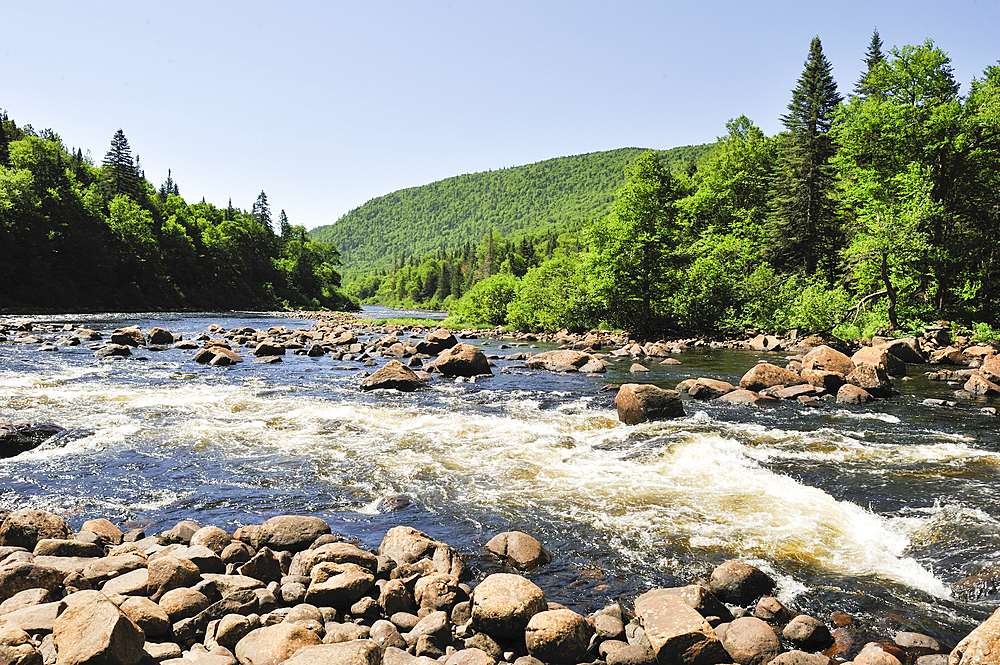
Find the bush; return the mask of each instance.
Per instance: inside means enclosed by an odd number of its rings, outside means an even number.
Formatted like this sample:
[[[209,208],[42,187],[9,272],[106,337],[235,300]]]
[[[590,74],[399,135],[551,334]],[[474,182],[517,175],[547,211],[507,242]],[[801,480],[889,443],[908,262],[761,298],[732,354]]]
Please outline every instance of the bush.
[[[470,322],[486,324],[494,326],[503,325],[507,319],[507,307],[515,298],[519,284],[519,279],[508,273],[500,273],[482,280],[475,285],[459,301],[456,306],[456,313]]]
[[[522,279],[516,297],[507,307],[508,324],[518,329],[533,332],[554,332],[564,328],[578,333],[594,326],[597,321],[595,314],[595,306],[589,294],[580,261],[576,256],[554,258],[528,271]]]
[[[841,284],[833,288],[821,279],[814,279],[811,283],[805,286],[791,304],[789,314],[789,328],[801,328],[812,332],[833,329],[840,321],[851,304],[851,297]]]

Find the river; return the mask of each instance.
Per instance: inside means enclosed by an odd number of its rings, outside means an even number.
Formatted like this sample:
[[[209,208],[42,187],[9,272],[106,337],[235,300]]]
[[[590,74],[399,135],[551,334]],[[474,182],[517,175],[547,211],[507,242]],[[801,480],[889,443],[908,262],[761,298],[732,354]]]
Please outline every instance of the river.
[[[359,390],[361,364],[288,354],[280,364],[244,363],[220,369],[193,363],[191,350],[142,351],[127,359],[97,359],[86,345],[42,353],[36,345],[0,343],[0,419],[54,422],[71,430],[39,448],[0,462],[0,511],[34,506],[63,515],[74,529],[95,516],[158,533],[185,518],[231,530],[284,513],[318,515],[337,532],[375,549],[389,527],[407,523],[459,548],[480,576],[501,569],[482,547],[496,533],[514,528],[533,534],[554,554],[554,563],[530,574],[552,599],[586,613],[611,602],[629,603],[644,589],[703,580],[717,563],[734,556],[758,565],[778,580],[777,597],[794,609],[826,619],[834,609],[852,614],[865,638],[886,637],[901,629],[925,632],[951,646],[997,607],[997,595],[971,601],[952,596],[951,584],[963,577],[1000,569],[1000,439],[997,419],[981,412],[979,402],[944,408],[921,405],[924,397],[949,397],[954,387],[928,382],[916,366],[896,398],[854,408],[828,403],[814,410],[789,402],[765,409],[685,401],[685,419],[628,427],[617,421],[609,384],[636,381],[624,361],[599,378],[528,371],[503,356],[528,349],[490,340],[472,340],[495,358],[496,376],[469,384],[437,379],[429,390],[406,394]],[[163,327],[192,339],[209,325],[308,328],[311,321],[264,314],[207,314],[83,315],[4,318],[78,324],[107,333],[120,326]],[[680,354],[681,366],[656,366],[640,380],[671,388],[684,378],[708,376],[734,382],[763,355],[734,351],[705,351]],[[405,493],[411,504],[388,511],[380,499]]]

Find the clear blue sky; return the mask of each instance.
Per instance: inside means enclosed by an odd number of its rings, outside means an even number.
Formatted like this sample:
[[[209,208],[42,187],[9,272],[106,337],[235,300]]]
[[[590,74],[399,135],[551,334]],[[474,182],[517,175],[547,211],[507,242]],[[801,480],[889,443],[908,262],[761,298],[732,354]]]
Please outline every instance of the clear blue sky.
[[[267,193],[275,217],[284,208],[292,223],[312,228],[329,223],[375,196],[456,175],[530,163],[553,157],[631,146],[661,148],[715,141],[730,118],[746,114],[768,134],[775,134],[814,35],[819,35],[842,93],[853,89],[873,29],[877,27],[887,48],[932,40],[951,55],[956,76],[963,87],[1000,58],[1000,0],[820,2],[514,1],[259,2],[255,0],[144,2],[52,2],[43,0],[6,5],[0,47],[0,105],[17,123],[56,130],[68,146],[84,148],[100,163],[116,130],[122,127],[149,180],[159,186],[171,168],[184,198],[249,209],[262,189]]]

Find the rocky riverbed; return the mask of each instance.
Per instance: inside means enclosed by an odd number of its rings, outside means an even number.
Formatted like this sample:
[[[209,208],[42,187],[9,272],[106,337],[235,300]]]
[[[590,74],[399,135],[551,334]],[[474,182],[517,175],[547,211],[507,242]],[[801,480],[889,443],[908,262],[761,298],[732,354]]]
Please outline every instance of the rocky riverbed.
[[[407,525],[390,528],[376,551],[367,551],[335,534],[321,518],[285,515],[229,532],[185,520],[164,533],[148,536],[140,530],[123,531],[106,519],[88,519],[74,535],[62,517],[41,510],[23,509],[5,515],[0,526],[0,662],[21,665],[52,663],[254,665],[290,664],[397,665],[523,665],[593,663],[612,665],[652,665],[667,663],[763,665],[829,665],[850,660],[859,665],[964,665],[991,662],[1000,618],[997,614],[951,650],[925,634],[900,631],[891,642],[861,643],[851,617],[833,609],[826,618],[799,614],[772,596],[776,581],[752,565],[734,560],[723,563],[705,580],[679,587],[654,589],[630,600],[629,607],[613,603],[586,616],[546,599],[546,592],[520,572],[548,564],[554,555],[523,531],[497,534],[486,546],[509,570],[478,578],[457,549]]]

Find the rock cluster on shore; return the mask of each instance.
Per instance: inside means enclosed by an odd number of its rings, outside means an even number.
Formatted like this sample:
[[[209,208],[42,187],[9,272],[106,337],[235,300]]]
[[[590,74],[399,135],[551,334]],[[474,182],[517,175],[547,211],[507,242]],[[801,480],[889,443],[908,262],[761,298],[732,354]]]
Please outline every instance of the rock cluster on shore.
[[[634,615],[615,603],[586,616],[546,599],[544,591],[526,577],[512,572],[490,574],[471,587],[472,573],[457,549],[405,525],[389,529],[376,552],[367,551],[332,534],[326,522],[316,517],[284,515],[230,533],[187,521],[158,536],[122,531],[105,519],[89,520],[74,535],[62,517],[28,508],[5,515],[0,528],[0,663],[23,665],[75,664],[260,665],[325,663],[335,665],[521,665],[595,663],[627,665],[736,663],[740,665],[829,665],[851,658],[856,665],[964,665],[997,663],[1000,611],[962,641],[948,657],[933,637],[899,632],[891,642],[858,643],[849,617],[837,612],[831,627],[815,617],[795,613],[772,596],[776,583],[758,568],[735,560],[719,565],[705,583],[647,591],[634,600]],[[553,557],[533,538],[519,531],[493,537],[486,549],[505,559],[512,571],[546,565]]]

